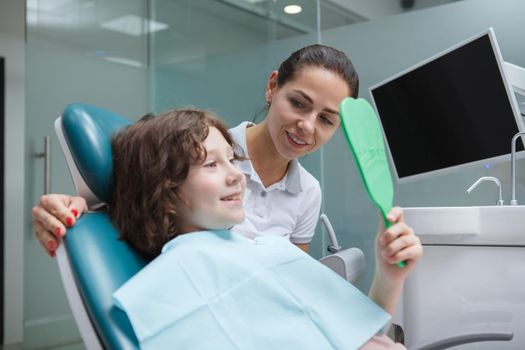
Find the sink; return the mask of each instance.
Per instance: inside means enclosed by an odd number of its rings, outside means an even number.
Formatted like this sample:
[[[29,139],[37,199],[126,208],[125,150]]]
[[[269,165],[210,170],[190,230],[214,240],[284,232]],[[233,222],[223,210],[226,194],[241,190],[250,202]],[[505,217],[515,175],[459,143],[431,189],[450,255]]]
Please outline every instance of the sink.
[[[423,244],[477,245],[507,245],[514,246],[525,245],[525,206],[476,206],[472,207],[424,207],[404,208],[405,220],[414,230],[421,239]]]

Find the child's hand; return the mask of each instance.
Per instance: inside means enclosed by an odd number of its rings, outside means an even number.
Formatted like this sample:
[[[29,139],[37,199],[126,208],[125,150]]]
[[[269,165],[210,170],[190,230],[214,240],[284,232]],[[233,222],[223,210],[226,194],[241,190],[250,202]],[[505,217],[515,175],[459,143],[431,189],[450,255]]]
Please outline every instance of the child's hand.
[[[380,219],[379,231],[376,240],[376,268],[378,273],[383,277],[396,282],[404,280],[413,268],[418,260],[422,257],[423,249],[419,239],[408,225],[404,223],[403,214],[403,209],[399,207],[395,207],[387,214],[387,220],[393,224],[385,231],[383,221],[384,220]],[[406,261],[406,266],[401,269],[396,263]]]

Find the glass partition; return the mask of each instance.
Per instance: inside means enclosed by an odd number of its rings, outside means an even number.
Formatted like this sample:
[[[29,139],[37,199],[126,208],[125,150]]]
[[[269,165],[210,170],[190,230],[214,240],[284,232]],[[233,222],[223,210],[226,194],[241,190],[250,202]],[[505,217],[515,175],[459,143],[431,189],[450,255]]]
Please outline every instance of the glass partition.
[[[146,67],[148,63],[148,32],[164,29],[164,24],[148,22],[148,2],[139,0],[128,1],[122,0],[106,1],[96,0],[27,0],[27,30],[29,43],[37,43],[41,45],[66,47],[86,56],[137,67]]]
[[[97,105],[133,119],[149,111],[148,35],[145,25],[148,14],[146,3],[140,0],[95,1],[79,0],[28,0],[27,5],[26,82],[26,148],[28,153],[26,165],[27,225],[28,231],[24,236],[24,349],[53,348],[82,342],[68,305],[55,260],[48,257],[34,236],[31,226],[31,207],[37,203],[44,190],[44,160],[34,155],[42,153],[44,136],[49,136],[51,141],[50,192],[75,194],[66,163],[53,129],[54,121],[68,103],[81,102]]]

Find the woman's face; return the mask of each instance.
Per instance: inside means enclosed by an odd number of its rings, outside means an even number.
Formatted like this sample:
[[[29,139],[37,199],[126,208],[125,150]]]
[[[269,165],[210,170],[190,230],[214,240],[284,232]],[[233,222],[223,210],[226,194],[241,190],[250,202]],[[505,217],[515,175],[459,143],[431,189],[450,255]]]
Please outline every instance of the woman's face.
[[[321,67],[311,66],[305,66],[297,72],[293,80],[288,81],[282,86],[277,86],[277,74],[275,70],[270,76],[266,92],[266,97],[270,104],[266,121],[271,138],[279,154],[284,158],[290,160],[303,156],[316,150],[330,139],[340,125],[339,110],[339,104],[345,97],[350,96],[350,90],[346,82],[336,73]]]
[[[189,232],[208,229],[227,229],[234,225],[243,221],[245,216],[243,205],[243,198],[246,182],[244,175],[234,164],[234,155],[233,150],[218,129],[210,126],[208,136],[203,143],[208,155],[203,163],[191,165],[186,179],[181,186],[180,193],[185,198],[188,205],[182,209],[183,232]]]

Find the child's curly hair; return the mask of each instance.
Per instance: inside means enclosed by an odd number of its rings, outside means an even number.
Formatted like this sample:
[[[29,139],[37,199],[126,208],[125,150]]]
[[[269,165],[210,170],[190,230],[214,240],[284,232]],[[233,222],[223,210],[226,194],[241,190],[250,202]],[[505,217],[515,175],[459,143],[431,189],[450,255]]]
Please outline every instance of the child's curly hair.
[[[180,203],[185,201],[179,192],[180,187],[187,177],[190,165],[205,161],[206,151],[202,144],[209,134],[209,127],[216,127],[233,148],[234,143],[223,122],[210,112],[194,109],[176,109],[154,116],[150,114],[117,133],[112,140],[112,148],[114,165],[112,202],[109,206],[113,222],[121,234],[121,239],[128,241],[143,257],[152,258],[159,255],[164,244],[180,234]]]

